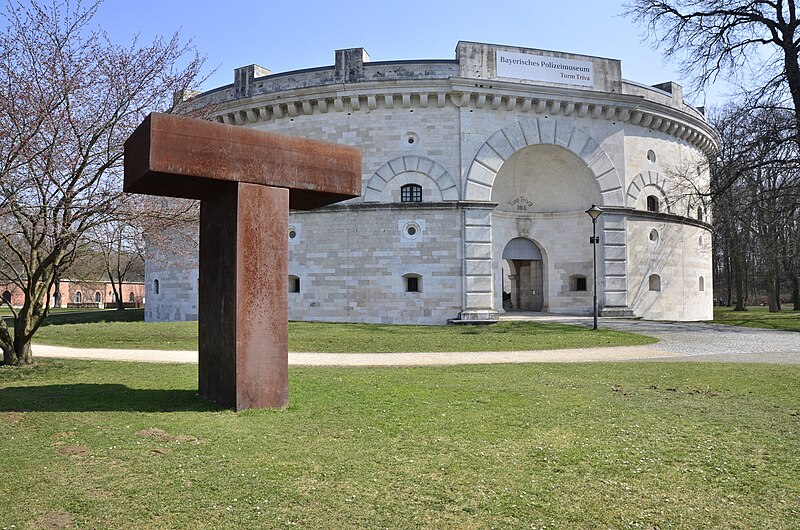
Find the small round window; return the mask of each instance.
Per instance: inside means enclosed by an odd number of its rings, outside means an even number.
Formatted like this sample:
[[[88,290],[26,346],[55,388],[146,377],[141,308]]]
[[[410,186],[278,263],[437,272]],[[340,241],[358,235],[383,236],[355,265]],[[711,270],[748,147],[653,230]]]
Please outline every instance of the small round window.
[[[651,242],[655,243],[658,242],[659,238],[659,234],[657,230],[656,229],[652,229],[649,234],[649,238]]]
[[[654,151],[652,150],[648,150],[647,155],[646,154],[647,160],[651,163],[655,163],[656,161],[656,155]]]
[[[403,228],[403,232],[404,236],[408,239],[416,239],[420,236],[421,230],[419,225],[415,222],[407,222]]]
[[[404,136],[406,145],[410,147],[416,145],[419,141],[419,137],[416,133],[409,131]]]
[[[289,227],[288,236],[290,240],[292,240],[296,239],[298,234],[296,229],[293,225]]]

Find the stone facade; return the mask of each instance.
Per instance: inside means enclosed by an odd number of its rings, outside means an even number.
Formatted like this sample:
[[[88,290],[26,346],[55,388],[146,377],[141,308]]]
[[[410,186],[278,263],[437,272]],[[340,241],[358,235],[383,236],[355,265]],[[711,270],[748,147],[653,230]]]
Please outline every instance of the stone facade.
[[[335,51],[335,66],[276,74],[256,65],[236,69],[234,84],[187,99],[187,108],[212,105],[216,121],[357,146],[363,151],[363,195],[340,205],[290,215],[290,292],[289,311],[291,319],[440,324],[450,319],[493,320],[504,310],[521,309],[583,314],[591,312],[592,248],[588,243],[593,224],[584,211],[594,203],[605,209],[598,221],[598,301],[606,314],[629,314],[656,319],[695,320],[712,318],[710,227],[693,198],[681,192],[687,179],[700,188],[707,186],[708,174],[701,161],[716,148],[716,138],[701,112],[685,104],[680,86],[669,82],[652,88],[623,80],[618,60],[507,46],[459,42],[455,60],[372,62],[362,48]],[[147,263],[148,320],[190,319],[196,315],[196,262],[185,258],[179,267],[163,266],[165,256],[158,256]],[[419,186],[421,202],[403,202],[403,188]],[[157,276],[164,296],[149,293]],[[653,275],[660,279],[659,290],[650,287]]]
[[[84,307],[111,308],[115,307],[115,299],[112,284],[106,281],[79,280],[75,279],[63,279],[50,291],[50,307]],[[121,289],[123,301],[127,307],[143,307],[145,300],[145,285],[141,282],[124,282]],[[24,302],[24,294],[19,287],[11,283],[0,285],[0,298],[2,302],[13,307],[21,307]]]

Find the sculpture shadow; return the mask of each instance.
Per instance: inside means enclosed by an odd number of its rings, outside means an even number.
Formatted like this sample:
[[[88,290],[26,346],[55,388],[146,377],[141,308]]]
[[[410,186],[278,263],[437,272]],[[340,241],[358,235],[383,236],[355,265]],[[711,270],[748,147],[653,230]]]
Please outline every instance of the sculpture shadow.
[[[174,389],[145,389],[133,388],[120,384],[74,383],[76,384],[56,384],[37,386],[19,386],[0,388],[0,412],[82,412],[105,411],[132,412],[165,412],[218,411],[227,409],[199,396],[196,390]]]

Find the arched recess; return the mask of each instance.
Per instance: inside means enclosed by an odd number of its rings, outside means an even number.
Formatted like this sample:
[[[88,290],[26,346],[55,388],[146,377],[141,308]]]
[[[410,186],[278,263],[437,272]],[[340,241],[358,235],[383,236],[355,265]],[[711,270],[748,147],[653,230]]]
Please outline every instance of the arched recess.
[[[518,237],[510,240],[505,246],[502,255],[501,276],[502,304],[504,309],[513,310],[542,311],[544,304],[544,279],[543,254],[539,246],[528,238]]]
[[[664,190],[666,182],[664,178],[658,173],[654,171],[645,171],[636,176],[628,187],[626,194],[626,206],[646,210],[645,199],[647,195],[656,195],[664,206],[662,211],[672,213],[672,206]],[[648,190],[644,193],[643,194],[643,190]]]
[[[393,202],[391,198],[391,192],[396,189],[399,194],[400,187],[406,184],[417,184],[423,187],[423,193],[427,190],[431,192],[426,199],[424,194],[423,202],[455,201],[459,199],[458,189],[454,180],[444,167],[430,159],[411,155],[394,158],[378,169],[368,182],[364,195],[364,202]]]
[[[535,118],[511,123],[493,134],[479,149],[468,170],[464,195],[466,201],[490,201],[494,180],[503,163],[517,151],[533,145],[550,144],[560,146],[572,152],[582,160],[594,176],[603,199],[603,205],[624,205],[624,197],[620,176],[605,150],[584,130],[573,126],[569,120],[546,118]]]

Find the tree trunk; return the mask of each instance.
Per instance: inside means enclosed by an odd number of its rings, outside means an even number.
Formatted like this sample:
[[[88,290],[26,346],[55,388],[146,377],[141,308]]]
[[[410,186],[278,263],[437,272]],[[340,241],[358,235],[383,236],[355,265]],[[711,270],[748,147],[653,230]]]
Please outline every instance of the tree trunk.
[[[743,258],[738,251],[734,256],[734,280],[736,296],[736,302],[734,311],[746,311],[745,302],[745,273],[743,265]]]
[[[16,354],[17,360],[17,364],[32,364],[33,362],[31,343],[31,340],[25,341],[20,341],[21,343],[18,348]]]
[[[30,332],[32,327],[30,324],[30,319],[25,317],[20,313],[15,320],[14,351],[16,356],[16,360],[13,364],[17,365],[22,364],[31,364],[33,361],[31,347],[31,337]]]
[[[5,320],[0,316],[0,347],[2,347],[3,353],[3,360],[2,364],[7,365],[13,365],[17,364],[17,357],[14,348],[14,343]]]
[[[729,308],[732,304],[732,297],[733,287],[731,279],[732,274],[731,259],[729,254],[726,260],[726,294],[725,305]]]
[[[790,277],[792,285],[792,294],[793,310],[800,310],[800,278],[797,277],[799,276],[795,274]]]
[[[765,279],[765,285],[769,312],[779,312],[780,310],[776,301],[776,289],[775,291],[776,283],[773,268],[769,265],[765,265],[765,269],[764,273]]]

